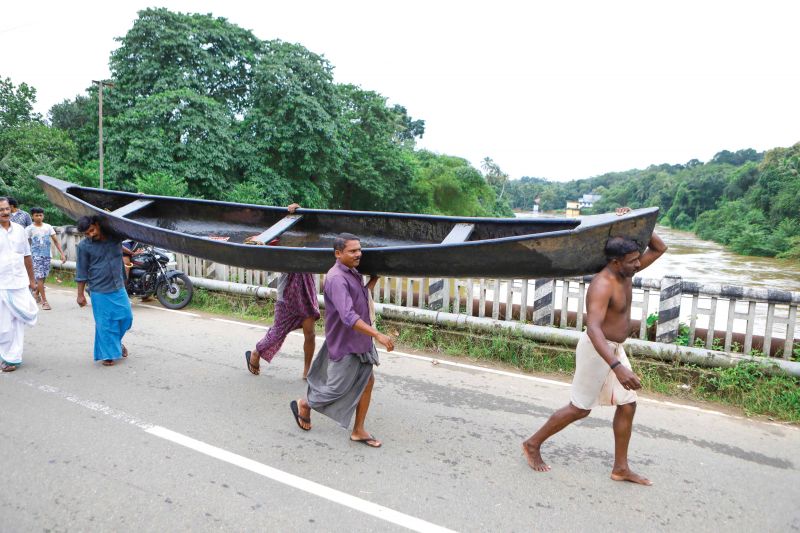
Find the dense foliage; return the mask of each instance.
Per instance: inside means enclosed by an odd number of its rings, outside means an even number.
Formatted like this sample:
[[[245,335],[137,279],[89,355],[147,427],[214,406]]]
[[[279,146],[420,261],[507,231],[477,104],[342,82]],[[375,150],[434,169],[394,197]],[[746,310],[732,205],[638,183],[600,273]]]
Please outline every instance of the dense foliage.
[[[510,204],[515,208],[530,210],[537,196],[543,210],[563,210],[567,200],[576,200],[586,193],[600,194],[603,198],[593,206],[592,212],[606,212],[623,205],[634,207],[658,206],[662,209],[660,223],[680,229],[692,231],[702,238],[726,244],[739,254],[783,257],[800,259],[800,143],[788,148],[777,148],[763,154],[751,149],[734,152],[722,151],[705,164],[693,159],[684,165],[659,165],[640,170],[606,174],[588,179],[559,183],[537,178],[524,178],[509,185]]]
[[[276,40],[264,41],[224,19],[208,15],[173,13],[166,9],[143,9],[110,58],[113,85],[103,91],[104,186],[116,189],[284,206],[295,201],[310,207],[419,212],[476,216],[512,216],[501,189],[463,159],[415,149],[415,141],[424,135],[425,121],[409,116],[403,105],[388,105],[386,97],[361,87],[334,83],[331,62],[299,45]],[[86,185],[98,186],[98,86],[87,87],[86,93],[52,107],[48,124],[32,112],[36,90],[23,83],[16,88],[9,78],[0,82],[0,170],[7,193],[17,195],[23,207],[46,202],[33,177],[42,172]],[[54,211],[48,215],[55,222],[66,221]]]

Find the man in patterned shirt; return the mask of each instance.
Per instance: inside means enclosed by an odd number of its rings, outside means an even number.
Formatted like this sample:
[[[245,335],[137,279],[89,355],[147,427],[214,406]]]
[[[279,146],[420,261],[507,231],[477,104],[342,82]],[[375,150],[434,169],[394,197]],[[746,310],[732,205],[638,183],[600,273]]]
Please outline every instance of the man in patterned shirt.
[[[32,219],[30,215],[23,210],[19,209],[19,205],[17,200],[12,197],[8,197],[8,202],[10,206],[11,210],[11,216],[10,220],[20,225],[25,228],[32,224]]]

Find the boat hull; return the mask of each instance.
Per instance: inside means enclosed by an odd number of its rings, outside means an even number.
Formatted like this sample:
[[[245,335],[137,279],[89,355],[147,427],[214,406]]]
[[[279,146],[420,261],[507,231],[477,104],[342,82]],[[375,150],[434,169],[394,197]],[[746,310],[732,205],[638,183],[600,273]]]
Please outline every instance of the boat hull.
[[[366,274],[438,277],[540,278],[574,276],[596,273],[607,263],[602,249],[610,236],[626,236],[637,240],[645,248],[655,225],[659,208],[639,209],[621,217],[613,214],[588,216],[575,219],[496,219],[347,211],[300,209],[301,221],[279,235],[278,246],[244,245],[245,239],[279,223],[287,214],[285,208],[144,195],[84,187],[46,176],[38,176],[39,181],[51,202],[74,220],[86,215],[100,215],[106,229],[135,240],[231,266],[281,272],[326,272],[334,262],[332,247],[334,237],[343,231],[359,235],[364,253],[358,270]],[[467,241],[450,243],[456,225],[472,228]],[[136,207],[136,201],[145,206],[125,215],[117,214]]]

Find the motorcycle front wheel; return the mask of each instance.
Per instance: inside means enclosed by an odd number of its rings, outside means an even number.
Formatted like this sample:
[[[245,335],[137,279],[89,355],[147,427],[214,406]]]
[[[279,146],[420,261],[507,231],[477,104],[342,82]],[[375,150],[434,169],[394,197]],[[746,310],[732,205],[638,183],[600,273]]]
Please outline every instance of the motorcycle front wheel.
[[[156,289],[156,297],[163,306],[169,309],[181,309],[188,305],[193,295],[193,286],[188,276],[182,273],[172,276],[167,280],[159,283]]]

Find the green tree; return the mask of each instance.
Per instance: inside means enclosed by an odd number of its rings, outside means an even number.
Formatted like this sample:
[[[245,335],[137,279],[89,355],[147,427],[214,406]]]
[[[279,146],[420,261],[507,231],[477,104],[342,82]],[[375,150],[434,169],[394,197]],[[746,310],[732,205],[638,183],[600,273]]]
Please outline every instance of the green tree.
[[[40,115],[33,113],[33,106],[36,100],[36,89],[23,82],[19,86],[15,86],[12,82],[10,78],[4,78],[0,77],[0,129],[8,128],[26,124],[33,121],[40,121]]]
[[[136,191],[144,194],[179,197],[184,197],[188,195],[188,186],[185,179],[181,177],[177,178],[165,172],[155,172],[147,175],[137,177],[134,182]]]
[[[264,205],[283,206],[297,201],[307,207],[325,207],[321,198],[316,198],[311,201],[306,201],[309,197],[307,190],[305,195],[297,195],[292,186],[297,185],[278,175],[269,168],[262,168],[250,173],[246,181],[236,183],[225,192],[224,199],[232,202]]]
[[[45,208],[49,219],[56,224],[66,222],[67,218],[49,204],[35,177],[40,174],[60,176],[63,168],[76,162],[77,152],[73,143],[65,133],[37,122],[32,122],[25,125],[0,130],[0,185],[4,194],[16,197],[24,207],[41,206]]]
[[[117,39],[121,44],[111,55],[110,64],[111,72],[116,85],[109,103],[115,114],[126,108],[137,105],[139,101],[167,92],[186,90],[199,96],[209,98],[223,105],[232,114],[246,112],[254,68],[261,56],[263,43],[249,31],[230,23],[224,18],[216,18],[209,15],[176,13],[163,8],[141,10],[133,26],[124,37]]]
[[[252,91],[252,106],[242,122],[240,138],[247,156],[243,172],[244,181],[263,180],[264,169],[269,169],[282,180],[290,182],[294,200],[308,207],[324,207],[332,198],[331,184],[341,177],[346,149],[340,134],[339,121],[340,100],[332,75],[333,66],[326,60],[299,45],[276,41],[266,44],[266,52],[255,69]]]
[[[339,122],[340,137],[347,151],[347,156],[343,160],[342,170],[333,183],[333,206],[349,209],[365,209],[389,211],[412,211],[419,206],[414,194],[415,174],[410,150],[413,146],[413,131],[408,130],[410,119],[404,109],[390,108],[386,105],[386,98],[372,91],[366,91],[351,85],[343,85],[338,87],[342,109]]]
[[[485,157],[481,164],[481,169],[483,170],[486,181],[495,191],[495,205],[492,210],[496,214],[502,216],[512,216],[513,214],[509,205],[508,201],[504,198],[506,186],[508,185],[509,181],[508,175],[500,169],[500,167],[489,157]]]
[[[464,158],[436,154],[423,150],[415,153],[420,170],[416,190],[426,207],[423,211],[445,215],[478,216],[494,216],[503,214],[494,212],[496,205],[496,196],[494,190],[486,181],[479,171],[470,165]]]
[[[765,213],[770,223],[777,226],[783,219],[800,220],[800,175],[800,142],[789,148],[777,148],[766,153],[763,162],[759,168],[758,177],[748,196],[759,209]]]
[[[159,93],[137,101],[136,105],[110,120],[107,153],[109,172],[113,185],[125,189],[135,188],[134,181],[138,177],[161,172],[186,180],[190,196],[219,198],[232,180],[235,140],[226,108],[216,101],[185,89]]]
[[[413,148],[417,138],[422,138],[425,131],[425,121],[420,119],[414,119],[408,115],[406,107],[396,104],[391,108],[397,120],[395,127],[395,140]]]
[[[64,100],[60,103],[53,106],[48,113],[49,121],[52,126],[66,132],[76,145],[80,159],[87,160],[98,157],[98,105],[96,91],[89,96],[77,96],[72,100]]]

